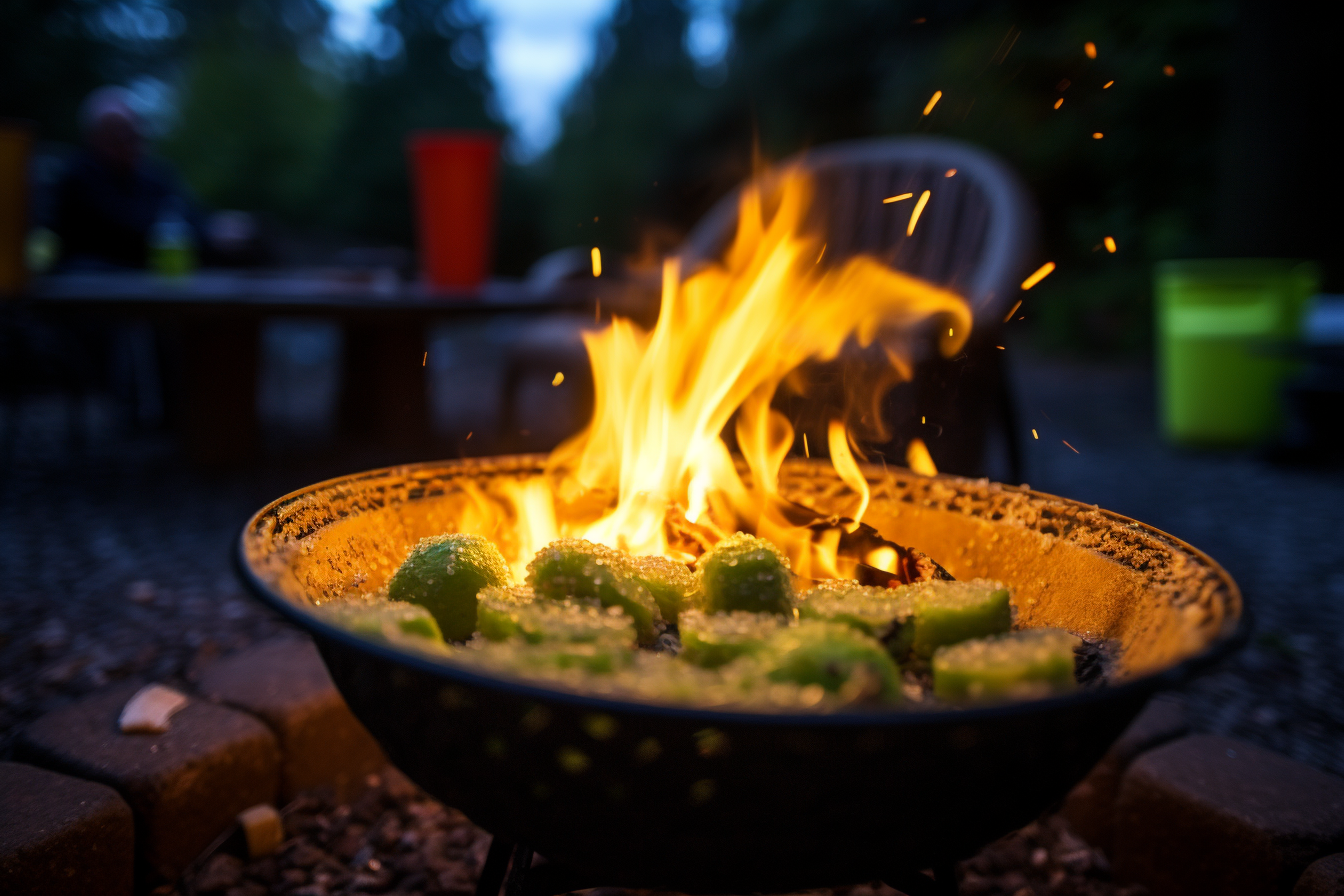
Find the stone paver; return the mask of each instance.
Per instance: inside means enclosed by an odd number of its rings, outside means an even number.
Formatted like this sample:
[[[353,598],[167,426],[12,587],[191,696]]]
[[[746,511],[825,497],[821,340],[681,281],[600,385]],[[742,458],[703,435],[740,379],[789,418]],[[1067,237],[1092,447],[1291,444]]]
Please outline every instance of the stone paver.
[[[209,666],[200,674],[199,689],[204,696],[245,710],[261,718],[275,733],[281,748],[281,802],[287,802],[303,791],[322,786],[333,787],[339,799],[352,797],[363,785],[365,777],[380,770],[387,763],[379,746],[351,713],[335,687],[314,645],[307,639],[280,637],[244,650]]]
[[[1160,695],[1151,701],[1083,781],[1078,784],[1065,800],[1061,813],[1071,824],[1075,832],[1093,845],[1106,849],[1111,847],[1114,806],[1124,772],[1141,753],[1186,734],[1189,729],[1183,704],[1180,700]]]
[[[1124,775],[1116,804],[1112,861],[1118,878],[1143,883],[1157,896],[1197,893],[1255,896],[1289,892],[1308,863],[1344,845],[1344,781],[1250,744],[1216,736],[1198,735],[1173,742],[1139,756]]]
[[[95,893],[105,896],[129,896],[133,887],[134,831],[131,809],[111,787],[23,764],[0,762],[0,891],[8,896],[84,896]]]
[[[24,729],[15,751],[27,761],[111,786],[123,796],[134,812],[140,872],[145,879],[174,878],[247,807],[275,800],[279,775],[279,752],[274,736],[262,722],[240,711],[194,699],[173,717],[169,730],[161,735],[119,733],[116,720],[125,702],[139,689],[139,683],[118,685],[48,714]]]
[[[1338,853],[1318,860],[1309,866],[1298,881],[1292,892],[1292,896],[1344,896],[1344,853]]]

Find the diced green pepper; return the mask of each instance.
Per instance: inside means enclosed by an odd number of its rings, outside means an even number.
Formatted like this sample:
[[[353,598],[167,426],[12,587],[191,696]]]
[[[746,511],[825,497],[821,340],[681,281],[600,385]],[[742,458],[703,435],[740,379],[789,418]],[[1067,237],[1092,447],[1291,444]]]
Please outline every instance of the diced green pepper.
[[[743,533],[737,533],[723,540],[698,560],[698,568],[707,612],[749,611],[792,615],[794,595],[788,560],[778,548],[767,540]]]
[[[605,607],[618,607],[633,619],[640,644],[651,644],[657,636],[656,624],[662,622],[661,612],[647,588],[636,579],[630,558],[623,552],[579,539],[561,539],[550,544],[537,553],[528,566],[527,582],[538,596],[553,599],[596,599]]]
[[[553,642],[576,643],[605,643],[633,647],[636,640],[633,622],[619,607],[603,607],[595,600],[537,600],[526,586],[505,589],[488,587],[479,594],[478,629],[487,640],[502,641],[515,638],[534,644]]]
[[[421,539],[388,583],[388,595],[391,599],[413,603],[426,607],[435,618],[445,638],[452,640],[464,640],[472,635],[476,627],[477,593],[486,586],[503,586],[509,584],[509,571],[504,559],[495,545],[481,536],[461,533]]]
[[[895,701],[901,698],[899,668],[885,648],[877,641],[844,624],[809,620],[778,630],[754,659],[761,663],[770,679],[803,685],[816,684],[831,692],[843,692],[853,698],[874,697]]]
[[[657,604],[664,620],[676,624],[681,612],[691,606],[697,594],[696,579],[686,565],[666,557],[654,555],[633,558],[632,565],[634,578],[647,589]]]
[[[337,600],[317,605],[316,609],[319,614],[336,625],[363,637],[390,643],[408,643],[422,642],[426,644],[443,645],[443,638],[436,620],[425,607],[399,601],[374,599],[370,600]]]
[[[974,639],[936,649],[932,661],[935,696],[948,701],[970,701],[1000,698],[1031,698],[1076,688],[1074,649],[1081,643],[1079,638],[1066,631],[1058,629],[1028,629],[991,637]]]
[[[698,610],[687,610],[682,614],[679,629],[682,645],[681,659],[704,668],[718,668],[741,656],[758,652],[763,649],[768,639],[786,624],[786,620],[778,615],[744,612],[707,614]]]
[[[983,579],[964,581],[931,580],[897,590],[909,595],[914,604],[914,629],[910,650],[918,657],[929,659],[938,647],[978,637],[983,637],[1008,631],[1012,622],[1012,611],[1009,592],[1001,583]]]

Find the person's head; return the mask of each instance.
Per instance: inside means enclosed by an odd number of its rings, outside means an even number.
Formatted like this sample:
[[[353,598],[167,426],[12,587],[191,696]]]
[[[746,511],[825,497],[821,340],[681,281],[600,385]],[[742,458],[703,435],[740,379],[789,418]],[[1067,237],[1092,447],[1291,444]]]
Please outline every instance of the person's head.
[[[80,112],[80,124],[85,140],[93,151],[114,167],[125,169],[132,169],[138,160],[141,148],[140,120],[130,104],[130,93],[122,87],[104,86],[95,90],[85,99]]]

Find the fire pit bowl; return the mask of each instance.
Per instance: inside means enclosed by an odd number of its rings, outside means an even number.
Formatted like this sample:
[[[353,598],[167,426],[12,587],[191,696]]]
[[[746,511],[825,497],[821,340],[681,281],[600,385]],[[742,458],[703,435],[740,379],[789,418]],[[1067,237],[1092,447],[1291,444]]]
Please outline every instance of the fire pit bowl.
[[[544,458],[519,456],[413,465],[366,472],[313,485],[272,502],[247,523],[237,548],[240,574],[259,599],[312,634],[339,690],[394,763],[421,786],[497,836],[521,843],[601,884],[698,892],[772,892],[881,879],[959,859],[1038,816],[1082,778],[1156,690],[1179,683],[1239,644],[1248,626],[1237,585],[1212,559],[1178,539],[1117,514],[1054,496],[983,481],[865,467],[874,499],[865,519],[889,539],[923,550],[957,577],[989,576],[1011,584],[1020,624],[1058,626],[1116,642],[1119,656],[1106,685],[1038,701],[942,711],[894,710],[772,714],[657,705],[585,695],[500,677],[363,640],[326,623],[306,609],[312,602],[383,583],[420,537],[453,530],[465,483],[486,493],[500,481],[538,476]],[[825,512],[853,496],[827,463],[787,461],[779,479],[783,496]]]

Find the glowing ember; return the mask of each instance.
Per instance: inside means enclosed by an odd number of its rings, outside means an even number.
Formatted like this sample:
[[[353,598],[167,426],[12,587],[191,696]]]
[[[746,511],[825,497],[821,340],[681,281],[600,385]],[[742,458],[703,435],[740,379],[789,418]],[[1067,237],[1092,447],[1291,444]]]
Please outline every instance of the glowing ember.
[[[921,194],[911,215],[907,228],[907,235],[913,235],[919,218],[928,202],[932,191],[926,190]]]
[[[948,169],[944,176],[948,178],[955,176],[957,172],[957,168]]]
[[[563,372],[557,371],[553,378],[551,382],[552,386],[558,386],[562,384],[565,378]]]
[[[942,91],[939,90],[934,92],[934,93],[922,111],[924,116],[928,116],[942,97]]]
[[[1094,132],[1092,135],[1093,139],[1099,140],[1103,138],[1104,134],[1101,132]]]
[[[1103,240],[1105,247],[1109,253],[1115,253],[1117,250],[1117,244],[1113,237],[1108,235]]]
[[[592,272],[594,277],[600,277],[602,270],[601,254],[598,246],[591,249]]]
[[[925,443],[919,437],[911,440],[907,448],[906,458],[908,467],[913,471],[922,475],[936,475],[938,471]]]
[[[1062,107],[1064,100],[1061,96],[1055,101],[1053,108],[1057,110]]]
[[[1104,84],[1102,89],[1107,89],[1113,85],[1115,83],[1114,80],[1110,80],[1112,81],[1109,81]]]
[[[1029,290],[1055,270],[1056,266],[1054,262],[1047,262],[1022,282],[1021,287],[1024,290]],[[1016,305],[1012,311],[1016,311],[1017,307]],[[1019,300],[1018,305],[1022,303]]]
[[[1088,59],[1093,59],[1097,58],[1097,49],[1094,42],[1089,41],[1084,44],[1084,52]]]
[[[1175,72],[1174,66],[1168,64],[1163,66],[1163,74],[1169,77],[1174,76]]]

